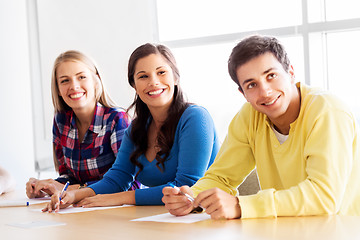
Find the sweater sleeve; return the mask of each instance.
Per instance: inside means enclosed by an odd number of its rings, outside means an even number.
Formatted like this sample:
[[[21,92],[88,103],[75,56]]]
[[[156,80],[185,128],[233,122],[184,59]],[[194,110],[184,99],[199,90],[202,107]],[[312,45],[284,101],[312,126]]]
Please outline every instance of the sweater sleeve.
[[[254,169],[255,165],[254,157],[249,142],[249,138],[247,129],[249,128],[248,119],[250,109],[250,105],[246,104],[233,119],[230,124],[228,130],[228,134],[218,153],[214,162],[206,172],[204,177],[199,180],[192,188],[195,196],[196,196],[201,192],[208,189],[217,187],[232,195],[237,195],[237,188],[243,181],[250,172]]]
[[[242,211],[242,218],[268,217],[285,216],[301,216],[312,215],[335,214],[339,211],[344,195],[345,189],[350,176],[353,159],[353,144],[355,133],[355,126],[352,117],[347,113],[340,110],[335,111],[328,111],[320,115],[315,121],[310,132],[307,136],[307,140],[303,150],[305,154],[307,178],[295,186],[282,190],[268,189],[260,191],[258,194],[247,196],[239,196],[239,201]]]
[[[187,109],[179,121],[175,137],[175,141],[178,141],[178,144],[174,142],[173,146],[178,145],[178,152],[170,154],[177,154],[178,166],[176,170],[176,174],[172,181],[163,184],[163,185],[152,187],[145,189],[137,189],[135,193],[136,205],[161,205],[163,204],[161,200],[163,195],[162,192],[163,187],[167,186],[171,183],[177,186],[187,185],[192,186],[197,180],[203,176],[206,170],[216,156],[219,146],[213,121],[209,113],[204,108],[197,106],[192,106]]]
[[[135,167],[130,161],[130,156],[134,148],[133,142],[132,142],[130,137],[130,133],[131,125],[125,132],[122,141],[117,157],[113,165],[104,175],[103,179],[89,186],[89,187],[93,189],[96,194],[106,194],[119,192],[128,190],[130,186],[134,179]]]

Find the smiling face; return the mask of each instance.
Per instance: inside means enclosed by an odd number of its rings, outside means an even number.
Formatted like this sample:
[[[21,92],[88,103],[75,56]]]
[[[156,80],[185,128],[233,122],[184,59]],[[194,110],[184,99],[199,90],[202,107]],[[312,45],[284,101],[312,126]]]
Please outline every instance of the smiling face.
[[[292,66],[287,72],[271,52],[266,53],[254,58],[237,68],[237,78],[243,90],[243,94],[247,101],[258,111],[267,115],[273,124],[279,127],[290,124],[292,122],[297,118],[300,106],[300,102],[299,93],[295,84],[294,71],[293,73]]]
[[[94,79],[94,75],[87,66],[79,62],[68,61],[60,63],[56,70],[56,79],[59,91],[59,96],[61,96],[66,104],[74,110],[74,112],[79,111],[92,112],[95,107],[96,103],[95,90],[96,84],[96,80]]]
[[[134,76],[134,87],[141,100],[146,104],[151,112],[157,109],[162,109],[167,111],[172,102],[174,94],[174,87],[176,83],[172,69],[166,59],[162,55],[158,54],[151,54],[138,60],[135,67]]]

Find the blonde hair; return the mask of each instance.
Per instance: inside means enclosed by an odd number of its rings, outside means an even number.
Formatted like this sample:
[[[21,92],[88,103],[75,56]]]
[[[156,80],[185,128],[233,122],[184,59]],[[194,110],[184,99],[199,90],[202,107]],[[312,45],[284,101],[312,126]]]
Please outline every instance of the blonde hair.
[[[92,73],[95,81],[97,80],[99,84],[95,89],[95,93],[96,101],[100,103],[106,107],[114,107],[116,106],[109,96],[106,92],[103,85],[100,75],[95,64],[93,60],[84,54],[78,51],[74,50],[70,50],[60,54],[56,59],[53,66],[51,81],[51,87],[52,99],[55,113],[60,112],[66,111],[71,109],[64,101],[60,95],[59,97],[59,90],[57,82],[57,69],[60,64],[64,62],[78,62],[83,64],[87,66]]]

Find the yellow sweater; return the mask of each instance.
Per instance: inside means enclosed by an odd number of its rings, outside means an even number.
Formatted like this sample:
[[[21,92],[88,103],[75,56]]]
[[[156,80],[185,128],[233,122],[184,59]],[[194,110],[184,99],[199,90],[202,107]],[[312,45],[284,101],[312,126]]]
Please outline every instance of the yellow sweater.
[[[257,194],[246,196],[238,196],[243,218],[337,214],[360,215],[360,136],[358,127],[355,119],[348,108],[332,95],[308,87],[302,84],[296,83],[301,93],[301,109],[297,120],[291,124],[288,138],[281,146],[271,127],[271,123],[267,116],[253,109],[251,105],[246,103],[232,121],[229,127],[228,134],[213,164],[199,181],[192,187],[195,196],[202,191],[210,188],[217,187],[233,195],[237,195],[237,188],[256,166],[261,189]]]

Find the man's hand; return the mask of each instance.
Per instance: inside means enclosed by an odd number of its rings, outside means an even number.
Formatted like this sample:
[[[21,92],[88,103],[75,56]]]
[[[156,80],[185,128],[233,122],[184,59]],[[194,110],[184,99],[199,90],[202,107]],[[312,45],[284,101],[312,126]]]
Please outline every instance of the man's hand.
[[[241,217],[241,209],[238,200],[238,198],[234,196],[229,194],[218,188],[214,188],[212,189],[206,190],[200,193],[195,200],[194,205],[196,206],[200,204],[202,207],[206,209],[206,213],[210,215],[212,219],[233,219]]]

